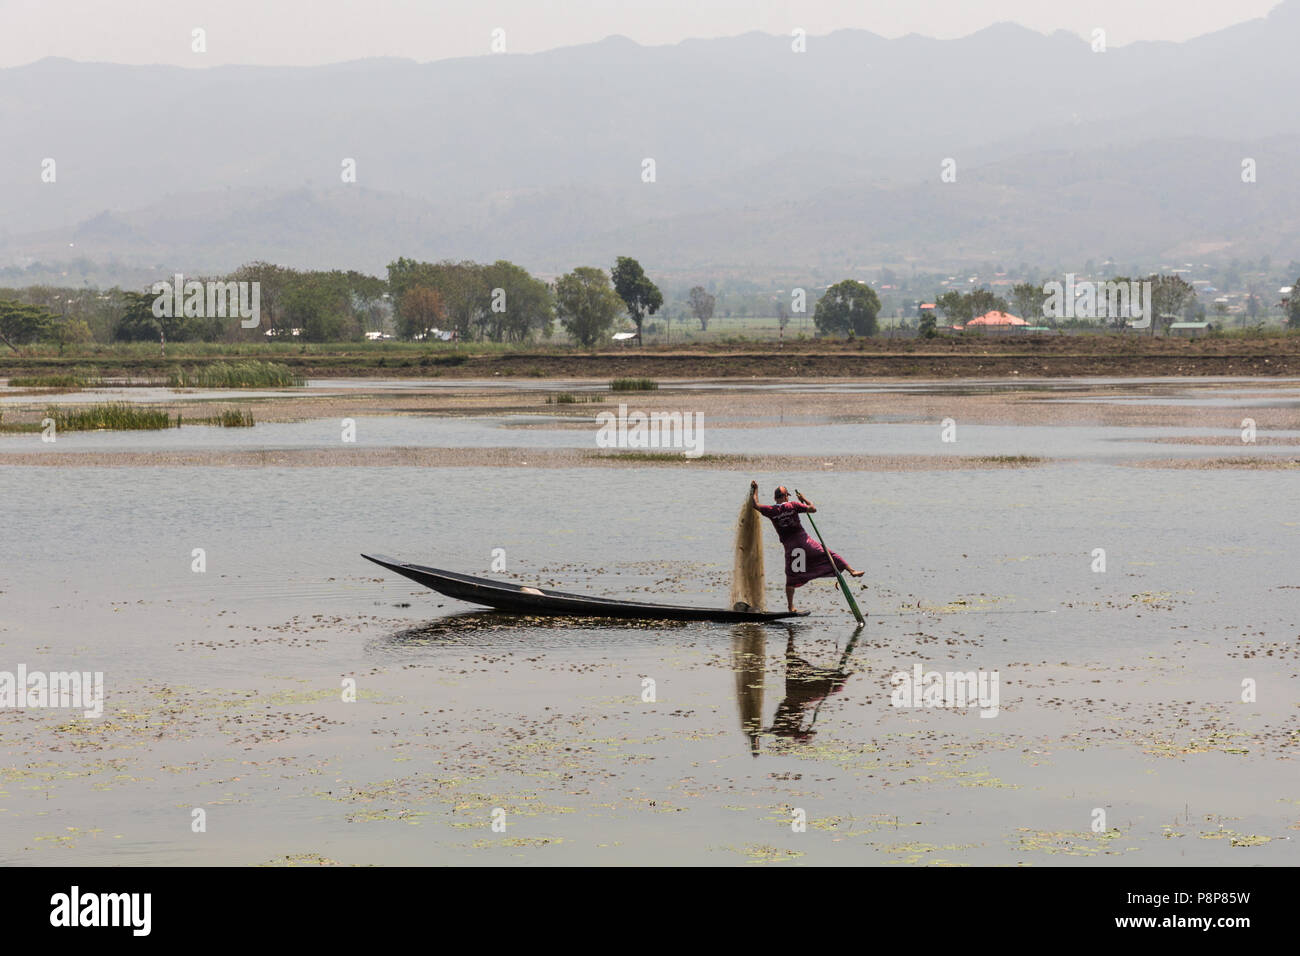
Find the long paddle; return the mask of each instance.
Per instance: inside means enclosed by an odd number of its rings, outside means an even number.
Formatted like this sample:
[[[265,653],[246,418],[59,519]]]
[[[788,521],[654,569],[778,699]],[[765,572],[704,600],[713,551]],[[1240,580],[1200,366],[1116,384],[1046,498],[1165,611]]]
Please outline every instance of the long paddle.
[[[805,512],[808,519],[831,564],[840,588],[855,618],[859,624],[865,624],[865,619],[832,556],[832,552],[826,544],[812,517],[811,513]],[[796,497],[800,493],[795,489]]]

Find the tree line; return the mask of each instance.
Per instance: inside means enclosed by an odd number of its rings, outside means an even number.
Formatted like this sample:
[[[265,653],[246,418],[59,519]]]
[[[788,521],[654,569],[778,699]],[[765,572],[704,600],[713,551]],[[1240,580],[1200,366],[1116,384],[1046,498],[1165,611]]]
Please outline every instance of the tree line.
[[[964,325],[973,319],[992,311],[1013,312],[1033,325],[1064,326],[1074,324],[1102,324],[1118,329],[1126,327],[1135,316],[1103,314],[1094,319],[1071,320],[1061,316],[1050,316],[1048,305],[1053,296],[1041,285],[1023,282],[1011,287],[1008,298],[983,288],[962,292],[952,290],[936,297],[934,305],[949,324]],[[1124,276],[1088,284],[1098,288],[1110,284],[1127,287],[1134,283],[1150,283],[1151,334],[1180,318],[1188,320],[1204,316],[1204,308],[1198,305],[1195,288],[1180,276],[1152,274],[1139,279]],[[919,331],[923,337],[931,337],[937,334],[937,321],[932,313],[920,317]],[[1300,328],[1300,308],[1290,313],[1290,327]]]
[[[581,345],[590,346],[604,339],[623,315],[641,332],[646,318],[662,307],[663,295],[635,258],[619,256],[611,270],[582,266],[549,283],[505,259],[488,264],[465,261],[422,262],[402,257],[389,264],[386,279],[355,272],[298,270],[265,262],[252,262],[225,276],[184,278],[201,283],[258,283],[260,320],[256,328],[245,328],[236,318],[158,309],[159,295],[152,291],[71,289],[47,286],[0,291],[0,343],[14,350],[33,343],[71,344],[148,341],[249,342],[284,336],[311,342],[359,341],[369,333],[391,332],[402,339],[423,340],[436,332],[465,341],[521,342],[552,336],[557,324]]]
[[[505,259],[488,264],[469,261],[424,262],[401,257],[388,265],[386,279],[357,272],[299,270],[264,262],[249,263],[214,281],[259,283],[261,324],[250,330],[233,318],[198,315],[159,315],[153,291],[73,289],[45,286],[0,291],[0,344],[14,350],[39,342],[61,346],[119,341],[246,342],[289,336],[310,342],[360,341],[368,333],[391,333],[402,339],[419,341],[435,335],[459,340],[519,343],[552,337],[558,327],[583,348],[606,341],[620,319],[630,320],[640,337],[647,319],[663,308],[664,296],[636,259],[620,255],[610,269],[580,266],[548,283]],[[870,336],[877,333],[881,302],[877,292],[864,282],[847,278],[826,288],[815,304],[813,319],[818,335]],[[935,299],[936,308],[948,324],[961,325],[989,311],[1014,312],[1038,325],[1048,296],[1041,286],[1023,281],[1002,296],[984,288],[945,292]],[[1179,276],[1152,275],[1135,281],[1151,281],[1152,333],[1177,317],[1203,317],[1194,288]],[[716,308],[716,297],[698,284],[690,289],[685,303],[702,330],[707,330]],[[1300,329],[1300,295],[1283,302],[1290,328]],[[920,317],[920,333],[927,337],[938,333],[933,313]],[[782,328],[790,318],[790,308],[782,301],[775,303]],[[1110,316],[1103,320],[1122,328],[1126,317]],[[1128,284],[1128,276],[1108,281]],[[1046,324],[1066,325],[1059,318]]]

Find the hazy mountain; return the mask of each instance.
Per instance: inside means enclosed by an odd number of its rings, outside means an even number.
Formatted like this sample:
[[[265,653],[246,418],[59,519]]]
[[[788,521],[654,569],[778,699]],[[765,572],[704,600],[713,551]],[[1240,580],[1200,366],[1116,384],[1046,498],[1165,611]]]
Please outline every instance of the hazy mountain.
[[[858,30],[808,38],[807,53],[792,53],[790,38],[756,34],[647,48],[622,38],[544,53],[438,61],[370,60],[313,68],[117,66],[50,59],[0,73],[0,266],[82,257],[148,268],[218,271],[258,257],[293,265],[380,269],[393,257],[511,259],[544,273],[636,254],[651,270],[764,272],[775,267],[874,263],[1061,262],[1090,257],[1149,262],[1194,251],[1296,258],[1300,160],[1289,108],[1300,78],[1293,37],[1300,24],[1300,0],[1289,0],[1269,16],[1181,44],[1138,44],[1097,53],[1072,34],[1043,35],[1005,23],[959,40],[886,39]],[[1241,182],[1241,161],[1258,161],[1258,183]],[[57,182],[41,183],[41,160],[56,161]],[[956,160],[957,182],[940,182],[940,163]],[[344,158],[356,159],[357,183],[339,178]],[[642,160],[655,160],[657,181],[642,183]]]

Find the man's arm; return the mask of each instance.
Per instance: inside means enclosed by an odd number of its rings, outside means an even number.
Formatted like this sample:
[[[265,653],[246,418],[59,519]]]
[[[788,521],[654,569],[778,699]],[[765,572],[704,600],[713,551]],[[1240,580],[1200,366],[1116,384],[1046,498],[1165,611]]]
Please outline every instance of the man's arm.
[[[801,492],[795,491],[799,501],[806,506],[808,513],[815,513],[817,509]]]

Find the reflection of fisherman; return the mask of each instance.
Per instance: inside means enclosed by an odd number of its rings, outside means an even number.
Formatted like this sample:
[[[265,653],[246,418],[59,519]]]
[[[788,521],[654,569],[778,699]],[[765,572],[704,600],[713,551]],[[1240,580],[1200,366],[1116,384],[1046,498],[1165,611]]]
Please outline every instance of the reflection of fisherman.
[[[774,715],[772,726],[768,732],[781,737],[788,737],[802,743],[810,740],[815,732],[812,728],[822,701],[829,696],[842,690],[849,675],[843,668],[843,660],[837,668],[815,667],[795,653],[794,635],[791,630],[785,652],[786,667],[785,696]],[[802,725],[810,705],[816,705],[806,728]]]
[[[849,676],[846,665],[861,632],[861,628],[856,629],[835,668],[816,667],[797,655],[794,640],[794,628],[789,628],[785,656],[785,695],[774,716],[772,726],[764,731],[762,717],[765,668],[764,628],[753,624],[737,626],[733,634],[733,658],[742,730],[749,739],[751,753],[758,757],[761,737],[765,733],[806,743],[814,734],[812,727],[821,704],[827,697],[842,690]]]

